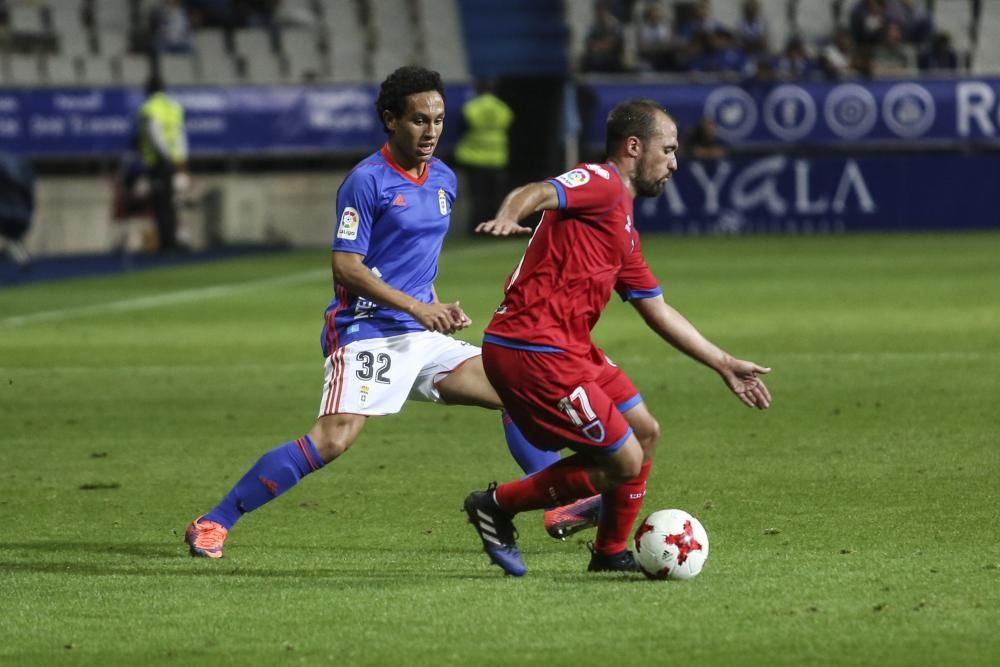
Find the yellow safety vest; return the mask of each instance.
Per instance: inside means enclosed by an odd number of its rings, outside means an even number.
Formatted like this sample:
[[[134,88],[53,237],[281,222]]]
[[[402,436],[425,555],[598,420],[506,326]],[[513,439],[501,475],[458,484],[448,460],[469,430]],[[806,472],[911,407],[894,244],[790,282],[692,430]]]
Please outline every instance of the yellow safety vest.
[[[457,145],[455,155],[459,163],[475,167],[498,168],[506,167],[508,162],[508,145],[507,130],[513,121],[514,114],[508,105],[492,94],[487,93],[475,97],[464,105],[463,113],[468,129]]]
[[[154,165],[158,159],[157,151],[150,133],[150,124],[156,124],[166,147],[168,156],[175,164],[186,160],[186,141],[184,135],[184,111],[180,104],[162,92],[158,92],[145,101],[140,109],[139,116],[141,125],[140,132],[140,149],[143,162],[147,165]]]

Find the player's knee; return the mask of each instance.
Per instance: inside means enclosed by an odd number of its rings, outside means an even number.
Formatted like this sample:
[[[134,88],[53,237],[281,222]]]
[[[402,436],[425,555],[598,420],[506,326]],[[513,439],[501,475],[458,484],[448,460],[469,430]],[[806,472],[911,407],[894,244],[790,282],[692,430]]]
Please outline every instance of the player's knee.
[[[642,424],[641,429],[637,430],[636,435],[642,447],[645,462],[652,460],[661,436],[661,429],[660,425],[656,419],[650,417],[647,421]]]
[[[349,449],[357,435],[355,430],[344,425],[330,423],[325,420],[320,420],[314,425],[309,434],[324,463],[329,463],[340,456]]]
[[[634,478],[640,473],[644,458],[643,448],[637,440],[630,438],[620,450],[609,459],[606,471],[608,479],[612,486],[620,485]]]

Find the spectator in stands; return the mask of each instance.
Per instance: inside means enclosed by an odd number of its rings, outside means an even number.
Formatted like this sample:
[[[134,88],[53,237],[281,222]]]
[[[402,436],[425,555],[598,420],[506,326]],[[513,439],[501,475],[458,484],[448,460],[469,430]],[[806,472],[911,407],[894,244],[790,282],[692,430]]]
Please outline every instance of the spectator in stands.
[[[906,76],[914,73],[914,61],[911,53],[903,42],[903,33],[901,27],[895,23],[887,23],[884,33],[884,38],[874,49],[871,60],[872,72],[874,76]]]
[[[148,80],[146,87],[147,98],[139,110],[138,126],[140,153],[149,178],[155,219],[159,239],[158,250],[162,255],[177,251],[177,230],[176,193],[186,188],[187,139],[184,124],[184,112],[182,106],[164,92],[164,84],[155,72]]]
[[[232,20],[230,0],[185,0],[185,5],[187,9],[192,26],[196,28],[230,28]]]
[[[641,18],[637,27],[637,50],[640,69],[660,71],[668,71],[676,68],[676,46],[672,29],[666,18],[662,4],[656,0],[646,4],[642,9]]]
[[[0,150],[0,250],[5,250],[19,267],[26,270],[30,267],[30,257],[23,243],[23,238],[30,227],[33,217],[35,200],[34,195],[34,175],[29,163],[15,154]]]
[[[811,78],[817,71],[817,64],[810,55],[803,40],[798,37],[793,37],[788,42],[782,53],[777,59],[775,67],[778,77],[787,80],[795,80]]]
[[[882,40],[883,31],[888,22],[886,14],[884,0],[858,0],[850,12],[849,19],[850,30],[855,43],[864,46],[874,46]]]
[[[957,53],[952,46],[950,37],[947,33],[939,32],[934,37],[929,44],[924,47],[918,55],[917,63],[920,71],[952,71],[957,70],[959,65]]]
[[[917,7],[912,0],[885,0],[885,13],[887,22],[895,24],[900,28],[904,42],[917,44],[925,42],[930,37],[932,30],[932,24],[930,17],[925,8]]]
[[[737,38],[741,48],[745,54],[750,55],[760,53],[766,53],[768,49],[768,42],[767,27],[763,17],[759,0],[745,0],[742,7],[742,17],[736,32]]]
[[[839,80],[849,75],[853,69],[854,61],[854,50],[851,38],[850,31],[842,27],[835,31],[831,40],[821,51],[818,60],[819,67],[826,79]]]
[[[746,59],[738,46],[732,33],[721,28],[713,32],[701,32],[695,33],[687,48],[687,70],[693,72],[736,73],[743,72],[746,67]]]
[[[698,0],[692,8],[691,16],[681,24],[679,31],[682,38],[689,41],[696,39],[698,35],[713,35],[723,28],[722,24],[714,17],[708,0]]]
[[[684,144],[693,159],[698,160],[724,160],[728,153],[727,147],[718,136],[716,124],[710,116],[703,116],[690,132]]]
[[[273,28],[275,16],[280,0],[231,0],[231,2],[235,25],[239,27],[250,27]]]
[[[488,80],[480,80],[477,84],[477,95],[463,105],[462,112],[465,130],[456,147],[455,157],[465,173],[473,209],[468,227],[470,235],[477,225],[491,219],[496,211],[507,188],[507,170],[509,159],[508,130],[514,119],[513,111],[506,103],[494,94],[495,84]]]
[[[588,72],[619,72],[623,71],[624,43],[623,29],[618,19],[613,15],[607,0],[596,0],[594,7],[594,22],[588,32],[581,70]]]
[[[185,54],[193,52],[193,46],[190,21],[186,10],[179,0],[160,0],[160,3],[152,8],[149,15],[149,33],[152,39],[152,47],[156,53],[176,53]]]

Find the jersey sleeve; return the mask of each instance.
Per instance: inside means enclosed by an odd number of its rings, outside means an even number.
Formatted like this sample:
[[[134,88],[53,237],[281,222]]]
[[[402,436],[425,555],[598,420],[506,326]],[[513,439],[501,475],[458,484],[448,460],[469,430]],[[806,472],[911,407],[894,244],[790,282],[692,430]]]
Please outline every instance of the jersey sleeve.
[[[559,176],[545,181],[556,188],[559,200],[558,208],[583,217],[590,213],[602,213],[607,211],[621,195],[621,184],[601,165],[579,165],[573,169]]]
[[[621,270],[615,285],[615,289],[624,301],[630,301],[658,296],[663,292],[657,279],[644,260],[639,243],[637,242],[635,249],[630,253]]]
[[[373,174],[354,170],[345,180],[338,192],[336,204],[337,226],[331,247],[333,251],[354,253],[367,256],[372,226],[378,214],[379,190],[377,179]]]

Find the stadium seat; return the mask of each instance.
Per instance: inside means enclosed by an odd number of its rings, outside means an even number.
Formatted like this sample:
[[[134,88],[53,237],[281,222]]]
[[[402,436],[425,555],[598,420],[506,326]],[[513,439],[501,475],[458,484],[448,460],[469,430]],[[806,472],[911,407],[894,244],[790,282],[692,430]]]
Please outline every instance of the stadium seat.
[[[234,51],[238,54],[252,58],[258,55],[268,54],[273,52],[273,45],[270,34],[267,30],[260,28],[241,28],[234,31],[233,36],[233,41]]]
[[[193,38],[194,48],[199,57],[206,57],[214,61],[218,59],[222,56],[229,56],[229,50],[225,41],[225,36],[222,30],[209,28],[199,30],[194,33]]]
[[[109,86],[116,83],[116,78],[113,66],[113,58],[102,56],[87,56],[80,59],[80,77],[81,83],[98,86]]]
[[[99,31],[109,30],[125,35],[131,30],[133,15],[129,0],[99,0],[99,2],[93,2],[95,28]]]
[[[713,2],[711,5],[713,15],[723,26],[729,30],[734,30],[739,27],[742,22],[742,12],[743,0],[732,0],[734,1]]]
[[[963,63],[971,52],[973,41],[974,18],[972,0],[935,0],[933,18],[936,32],[946,32],[950,36],[952,45],[959,55],[959,61]],[[986,2],[985,6],[996,3]],[[986,7],[983,14],[987,13]]]
[[[420,29],[423,36],[428,67],[438,71],[446,81],[465,81],[469,78],[464,37],[457,4],[455,0],[423,0],[418,7]]]
[[[36,4],[17,4],[9,7],[8,25],[10,32],[16,35],[29,36],[39,36],[44,35],[47,31],[44,24],[41,8]]]
[[[370,4],[372,28],[375,35],[375,50],[373,56],[373,73],[376,79],[380,80],[400,66],[414,63],[418,60],[417,47],[417,33],[414,29],[415,18],[410,0],[382,0]]]
[[[299,82],[320,77],[323,73],[320,54],[315,37],[311,31],[299,28],[287,28],[282,31],[282,44],[288,70],[288,78],[293,82]]]
[[[178,86],[193,85],[199,82],[199,74],[196,60],[193,55],[175,54],[159,54],[160,71],[166,84],[170,86]]]
[[[149,67],[148,58],[144,56],[133,54],[125,54],[114,58],[117,65],[119,83],[132,86],[140,86],[144,85],[149,74]]]
[[[768,30],[769,49],[773,52],[779,52],[783,50],[792,32],[792,27],[789,15],[791,0],[761,0],[762,11]]]
[[[43,69],[46,75],[46,82],[51,85],[76,85],[80,84],[77,61],[76,56],[61,55],[48,55],[43,62]]]
[[[972,60],[972,70],[975,75],[1000,75],[1000,40],[996,39],[1000,32],[1000,4],[993,2],[984,2],[982,6],[978,29],[978,38]]]
[[[794,5],[795,19],[795,33],[809,42],[813,43],[830,39],[834,32],[836,25],[834,10],[834,6],[826,3],[807,0],[796,0]]]
[[[233,85],[239,82],[239,76],[235,59],[228,52],[214,48],[205,50],[199,49],[197,56],[199,62],[200,78],[201,82],[213,85]]]
[[[569,30],[570,60],[574,68],[578,66],[582,59],[585,47],[586,37],[594,19],[593,2],[586,0],[579,0],[575,2],[565,2],[566,22]]]
[[[98,31],[97,36],[97,48],[99,53],[105,56],[115,56],[124,54],[128,52],[128,35],[122,32],[110,29],[103,29]]]
[[[327,60],[327,69],[333,82],[358,82],[371,80],[369,63],[366,53],[367,33],[352,3],[338,3],[325,3],[323,19],[328,37]]]
[[[282,61],[278,54],[263,50],[252,55],[241,55],[243,62],[243,76],[246,82],[258,85],[278,84],[284,82],[286,78]]]
[[[23,85],[27,86],[38,85],[42,80],[42,74],[39,57],[35,55],[17,54],[9,54],[7,58],[7,82],[14,85]]]

